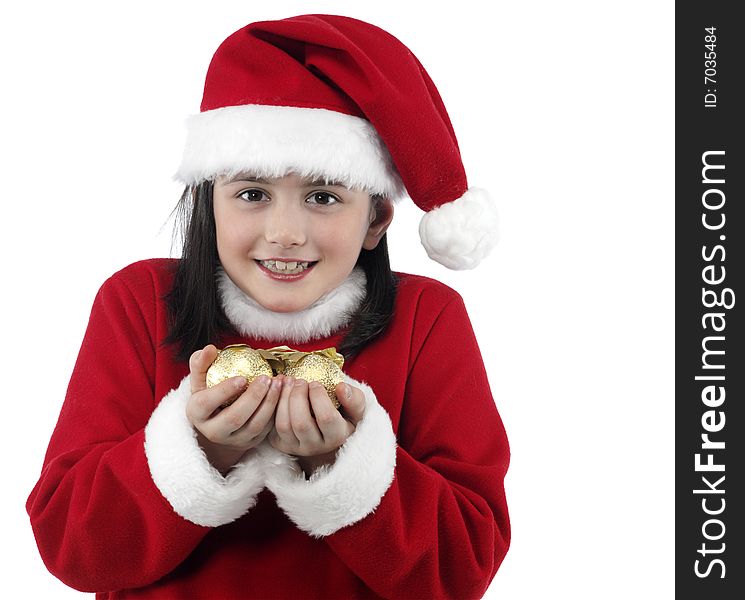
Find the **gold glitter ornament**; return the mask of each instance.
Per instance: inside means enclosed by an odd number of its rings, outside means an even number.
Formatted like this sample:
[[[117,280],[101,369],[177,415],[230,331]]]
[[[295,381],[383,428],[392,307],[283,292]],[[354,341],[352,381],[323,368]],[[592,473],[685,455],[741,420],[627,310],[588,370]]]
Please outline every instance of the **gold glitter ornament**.
[[[303,352],[284,346],[267,349],[254,349],[245,344],[233,344],[219,350],[216,358],[208,369],[206,376],[207,387],[211,387],[231,377],[242,376],[246,378],[248,384],[261,375],[272,377],[281,373],[294,378],[321,382],[334,405],[337,409],[341,406],[335,392],[336,385],[345,380],[341,368],[344,364],[344,357],[336,351],[334,347],[308,352]],[[222,406],[229,406],[229,402]]]
[[[245,344],[237,344],[227,346],[219,351],[216,358],[208,369],[206,375],[206,383],[209,388],[229,378],[239,376],[245,377],[248,384],[261,375],[273,377],[274,371],[270,363],[277,360],[272,354],[262,350],[256,350]]]
[[[337,384],[345,380],[341,368],[344,362],[344,357],[332,348],[308,353],[295,351],[285,346],[270,349],[277,357],[281,358],[284,365],[283,373],[287,376],[308,381],[318,381],[323,385],[335,407],[339,408],[340,404],[335,391]]]

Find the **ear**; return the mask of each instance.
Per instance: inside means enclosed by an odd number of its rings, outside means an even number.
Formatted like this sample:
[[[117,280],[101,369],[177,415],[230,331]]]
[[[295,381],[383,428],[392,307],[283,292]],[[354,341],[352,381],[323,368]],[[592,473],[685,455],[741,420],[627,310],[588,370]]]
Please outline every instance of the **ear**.
[[[385,198],[379,202],[374,210],[371,210],[371,221],[367,232],[363,242],[362,247],[367,250],[372,250],[376,248],[380,240],[387,230],[392,220],[394,212],[392,200]]]

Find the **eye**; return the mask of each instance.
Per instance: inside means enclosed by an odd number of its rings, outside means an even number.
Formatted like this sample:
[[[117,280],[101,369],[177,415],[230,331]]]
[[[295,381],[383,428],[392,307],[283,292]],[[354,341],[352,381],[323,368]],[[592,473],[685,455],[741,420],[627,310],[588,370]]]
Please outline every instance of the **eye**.
[[[321,191],[318,191],[311,194],[307,199],[308,203],[326,206],[335,204],[339,203],[339,199],[330,193]]]
[[[241,192],[236,196],[249,202],[260,202],[266,194],[262,190],[258,189],[249,189]]]

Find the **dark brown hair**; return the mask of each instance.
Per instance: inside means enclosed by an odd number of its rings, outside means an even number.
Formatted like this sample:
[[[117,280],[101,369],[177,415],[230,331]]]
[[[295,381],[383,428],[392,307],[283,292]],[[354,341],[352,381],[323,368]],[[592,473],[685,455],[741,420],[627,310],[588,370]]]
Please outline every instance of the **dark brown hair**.
[[[236,333],[223,311],[218,298],[215,271],[220,264],[217,250],[213,203],[213,182],[205,181],[192,188],[187,186],[173,212],[177,212],[177,219],[183,243],[181,259],[177,263],[173,285],[169,293],[162,298],[167,302],[169,317],[169,332],[163,344],[177,344],[174,353],[176,360],[187,362],[193,352],[219,339],[220,335]],[[362,267],[367,277],[366,296],[351,321],[349,329],[337,350],[349,359],[385,330],[392,317],[398,280],[391,270],[385,233],[374,250],[362,249],[356,264]],[[381,197],[371,196],[373,202],[379,202]]]

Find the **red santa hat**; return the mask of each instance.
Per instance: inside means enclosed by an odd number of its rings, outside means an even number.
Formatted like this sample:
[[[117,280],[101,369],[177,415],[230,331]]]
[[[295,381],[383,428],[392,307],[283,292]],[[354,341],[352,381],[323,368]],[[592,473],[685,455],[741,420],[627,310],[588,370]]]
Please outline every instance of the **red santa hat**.
[[[455,133],[436,87],[414,54],[394,36],[371,24],[345,16],[313,14],[249,24],[228,37],[217,50],[208,69],[200,113],[187,118],[187,138],[182,161],[175,178],[188,186],[219,175],[248,171],[262,177],[280,177],[290,172],[341,183],[350,188],[387,196],[395,201],[407,195],[425,212],[418,231],[429,257],[452,269],[473,269],[497,242],[497,212],[485,189],[469,188]]]

